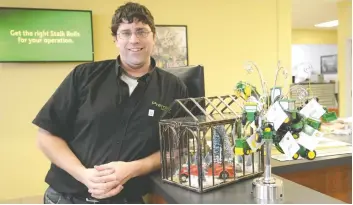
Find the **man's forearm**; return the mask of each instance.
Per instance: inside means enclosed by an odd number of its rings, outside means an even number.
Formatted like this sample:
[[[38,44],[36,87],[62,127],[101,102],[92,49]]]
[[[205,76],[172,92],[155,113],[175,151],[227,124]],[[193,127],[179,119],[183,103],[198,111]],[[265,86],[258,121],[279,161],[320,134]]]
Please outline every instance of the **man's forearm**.
[[[64,140],[58,137],[53,135],[46,131],[41,128],[38,133],[37,143],[39,148],[47,157],[54,164],[67,172],[76,179],[80,180],[79,178],[80,174],[85,168],[79,160],[70,149],[67,144]]]
[[[135,169],[134,173],[134,177],[145,175],[150,173],[161,168],[160,159],[160,151],[158,151],[145,158],[139,160],[133,161]]]

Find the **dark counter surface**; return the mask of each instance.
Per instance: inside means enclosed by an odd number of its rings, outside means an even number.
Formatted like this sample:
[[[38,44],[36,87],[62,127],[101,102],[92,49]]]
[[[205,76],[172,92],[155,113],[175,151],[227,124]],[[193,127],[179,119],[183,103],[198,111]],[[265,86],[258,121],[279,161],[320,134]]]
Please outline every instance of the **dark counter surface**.
[[[319,157],[313,161],[305,160],[300,160],[280,162],[274,159],[271,160],[272,170],[273,176],[283,180],[284,192],[284,200],[279,203],[295,203],[297,204],[302,203],[311,203],[332,204],[345,203],[341,201],[306,187],[282,178],[275,174],[279,174],[300,171],[310,170],[327,167],[348,164],[352,164],[352,154],[342,154],[344,155],[339,155],[323,157]],[[191,191],[183,189],[174,185],[162,182],[160,173],[154,173],[150,178],[152,181],[152,192],[162,197],[168,203],[186,203],[190,204],[199,203],[206,203],[211,204],[215,203],[226,204],[231,203],[235,204],[242,203],[260,203],[251,197],[252,179],[236,182],[236,183],[201,194]],[[335,139],[349,143],[353,142],[351,136],[334,136]]]
[[[319,157],[312,161],[307,160],[303,160],[287,161],[281,162],[271,158],[272,173],[277,174],[282,174],[297,171],[303,171],[317,169],[333,166],[338,166],[352,163],[352,154],[343,154],[341,155],[329,156],[323,157]]]
[[[150,177],[153,182],[153,188],[152,192],[162,197],[167,203],[180,204],[204,204],[202,203],[211,204],[255,204],[259,202],[251,196],[252,184],[252,179],[242,181],[201,194],[183,189],[171,184],[163,183],[161,179],[160,174],[156,173]],[[342,204],[343,202],[303,186],[274,175],[273,176],[283,180],[284,192],[284,200],[278,203],[293,204],[299,204],[303,203],[308,204],[312,203],[327,204]]]

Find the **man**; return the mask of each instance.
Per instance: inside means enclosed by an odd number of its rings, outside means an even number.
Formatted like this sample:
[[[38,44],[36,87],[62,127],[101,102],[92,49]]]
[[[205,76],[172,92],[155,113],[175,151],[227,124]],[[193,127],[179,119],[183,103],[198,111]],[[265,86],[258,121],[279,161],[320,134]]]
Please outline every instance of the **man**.
[[[156,67],[155,62],[151,56],[155,41],[156,35],[154,19],[150,12],[145,6],[135,3],[127,3],[117,9],[112,20],[111,31],[120,54],[115,60],[109,60],[78,65],[65,79],[41,110],[32,122],[41,128],[38,135],[38,146],[52,163],[45,180],[49,185],[44,197],[44,203],[143,203],[142,197],[148,190],[146,175],[151,172],[160,168],[159,138],[158,123],[162,111],[160,107],[170,105],[174,100],[187,97],[187,88],[178,78]]]

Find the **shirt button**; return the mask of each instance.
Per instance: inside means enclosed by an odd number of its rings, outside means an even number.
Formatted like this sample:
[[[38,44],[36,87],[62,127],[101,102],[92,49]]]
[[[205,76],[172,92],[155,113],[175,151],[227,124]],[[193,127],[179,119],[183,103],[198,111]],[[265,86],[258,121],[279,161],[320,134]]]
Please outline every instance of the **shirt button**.
[[[120,144],[120,141],[117,141],[117,144]]]

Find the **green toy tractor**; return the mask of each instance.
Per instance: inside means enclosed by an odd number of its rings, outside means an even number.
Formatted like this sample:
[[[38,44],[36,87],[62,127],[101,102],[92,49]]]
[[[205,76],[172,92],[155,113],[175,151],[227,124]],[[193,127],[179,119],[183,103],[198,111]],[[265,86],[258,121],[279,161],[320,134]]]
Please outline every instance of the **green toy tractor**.
[[[327,108],[325,106],[324,109],[326,112],[323,114],[322,119],[323,122],[329,122],[333,121],[337,119],[336,113],[334,112],[329,112]]]
[[[316,152],[315,150],[311,151],[300,145],[299,144],[300,148],[298,152],[300,156],[309,160],[314,160],[316,157]]]
[[[238,138],[235,140],[235,144],[234,151],[235,155],[248,155],[252,153],[252,151],[245,138]]]
[[[278,142],[274,143],[274,144],[276,148],[280,153],[285,154],[281,147],[280,147]],[[297,160],[299,157],[300,156],[299,151],[293,155],[292,158],[293,160]]]
[[[257,103],[253,102],[245,102],[244,108],[242,116],[242,124],[244,127],[247,122],[252,123],[254,120],[255,122],[255,126],[258,126],[258,116],[257,107]]]
[[[329,122],[333,121],[337,119],[337,116],[335,112],[329,112],[327,108],[328,107],[324,107],[322,108],[326,111],[325,112],[321,118],[322,122]],[[317,97],[312,97],[311,99],[315,99],[318,103],[319,102],[319,98]],[[308,104],[310,99],[309,100],[308,98],[305,102],[305,104]]]
[[[241,81],[237,83],[235,89],[235,93],[237,97],[241,97],[246,100],[251,96],[254,96],[257,100],[260,96],[256,88],[252,85],[246,82],[242,81]]]
[[[261,139],[258,140],[259,143],[263,138],[265,140],[268,140],[273,139],[276,134],[276,132],[275,132],[273,123],[267,122],[265,122],[263,128],[262,139]]]
[[[306,118],[306,124],[314,128],[314,129],[319,130],[321,126],[321,122],[312,118]]]
[[[279,102],[282,108],[287,115],[288,117],[281,126],[278,131],[284,135],[286,132],[290,131],[295,139],[299,139],[299,134],[302,130],[304,126],[305,123],[302,118],[295,106],[295,100],[291,99],[280,99]]]

